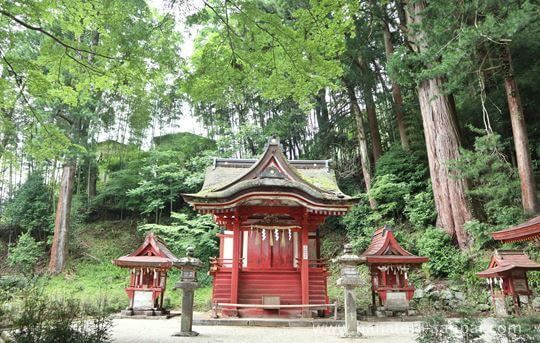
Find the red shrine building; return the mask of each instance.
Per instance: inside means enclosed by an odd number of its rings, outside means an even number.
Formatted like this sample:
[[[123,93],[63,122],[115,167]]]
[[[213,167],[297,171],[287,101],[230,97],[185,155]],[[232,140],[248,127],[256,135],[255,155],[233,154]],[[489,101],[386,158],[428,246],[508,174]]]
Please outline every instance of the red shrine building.
[[[129,307],[121,314],[128,315],[138,314],[155,315],[167,314],[163,307],[163,301],[166,288],[167,273],[178,259],[157,236],[150,232],[146,237],[142,245],[134,252],[128,255],[123,256],[113,261],[114,264],[120,267],[129,268],[130,272],[130,283],[125,289],[129,299]]]
[[[515,306],[516,312],[521,307],[523,303],[529,303],[528,299],[532,293],[528,286],[527,271],[535,271],[540,270],[540,264],[533,261],[521,250],[495,250],[489,265],[488,269],[478,273],[479,277],[486,278],[489,285],[493,303],[497,314],[501,315],[505,315],[506,310],[505,297],[511,297]]]
[[[540,216],[537,216],[521,224],[508,228],[504,230],[494,232],[491,234],[494,239],[502,242],[503,243],[509,243],[527,241],[540,241]]]
[[[491,296],[496,315],[500,316],[504,316],[511,312],[519,313],[522,306],[529,303],[529,299],[532,294],[528,284],[527,271],[540,271],[540,264],[533,261],[521,250],[495,250],[487,269],[476,274],[481,278],[485,278],[490,289]],[[491,233],[493,238],[504,243],[511,243],[529,241],[540,242],[540,216],[537,216],[519,225]],[[507,297],[512,298],[513,308],[508,308],[506,302]]]
[[[184,199],[195,209],[201,213],[213,215],[216,223],[221,227],[219,256],[212,260],[210,273],[213,277],[213,301],[215,306],[222,308],[225,315],[299,315],[310,316],[314,310],[326,310],[328,305],[327,286],[327,271],[325,262],[321,260],[319,226],[327,216],[344,215],[356,201],[339,190],[329,160],[287,160],[276,137],[271,137],[263,154],[259,159],[215,159],[213,165],[207,171],[202,190],[195,194],[183,194]]]
[[[413,284],[409,282],[408,274],[411,269],[420,267],[422,263],[429,261],[427,257],[416,256],[401,247],[395,238],[391,228],[387,226],[376,230],[372,237],[372,241],[366,250],[360,255],[366,258],[366,263],[369,269],[372,283],[372,303],[374,311],[396,311],[403,312],[407,311],[409,302],[413,297],[415,289]]]

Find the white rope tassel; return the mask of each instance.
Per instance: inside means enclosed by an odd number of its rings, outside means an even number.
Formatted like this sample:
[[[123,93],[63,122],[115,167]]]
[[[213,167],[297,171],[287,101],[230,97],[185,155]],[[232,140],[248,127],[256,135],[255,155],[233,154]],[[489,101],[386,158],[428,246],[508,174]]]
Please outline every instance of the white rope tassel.
[[[292,231],[289,227],[288,232],[288,234],[289,242],[292,238]]]
[[[274,231],[275,240],[278,241],[279,239],[279,230],[276,228]]]
[[[265,241],[266,239],[266,229],[263,229],[262,232],[262,240]]]

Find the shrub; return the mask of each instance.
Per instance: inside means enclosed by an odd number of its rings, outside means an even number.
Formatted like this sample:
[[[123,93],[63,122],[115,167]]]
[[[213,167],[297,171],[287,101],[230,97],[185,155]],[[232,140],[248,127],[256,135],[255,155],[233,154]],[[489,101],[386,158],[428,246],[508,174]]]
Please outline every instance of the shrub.
[[[487,215],[488,222],[492,224],[510,225],[521,219],[522,214],[520,200],[520,183],[516,170],[501,152],[503,148],[500,135],[490,134],[475,138],[474,151],[462,150],[460,159],[451,164],[451,168],[458,172],[459,176],[467,179],[472,183],[468,194],[480,204]],[[475,132],[479,131],[473,128]]]
[[[368,194],[375,200],[377,204],[375,213],[379,215],[380,219],[384,219],[388,222],[396,218],[401,218],[402,216],[405,205],[405,198],[411,191],[411,186],[405,182],[401,181],[396,175],[390,174],[386,174],[376,178]]]
[[[429,225],[433,225],[437,216],[437,212],[436,210],[431,187],[426,191],[421,192],[415,195],[405,194],[405,214],[413,226],[417,229],[423,229]]]
[[[418,153],[412,152],[406,152],[398,145],[394,145],[378,159],[374,175],[376,179],[381,176],[390,174],[395,176],[399,182],[404,182],[410,185],[412,192],[417,192],[425,188],[428,175],[427,163]]]
[[[15,193],[13,198],[7,202],[2,217],[3,224],[10,228],[26,232],[30,232],[44,239],[51,232],[53,221],[53,217],[51,209],[50,193],[50,189],[45,185],[43,176],[37,172],[30,175],[26,181]]]
[[[186,249],[190,246],[194,247],[196,256],[205,262],[217,253],[217,240],[216,235],[218,228],[210,215],[197,215],[191,219],[187,214],[173,212],[171,216],[173,221],[170,225],[148,224],[142,225],[138,227],[139,231],[145,234],[151,230],[157,235],[164,240],[173,253],[179,256],[185,255]]]
[[[482,343],[485,341],[481,338],[483,333],[480,331],[481,319],[478,317],[473,315],[472,311],[466,310],[461,313],[461,317],[458,321],[453,323],[453,326],[457,329],[459,341],[463,343]]]
[[[360,198],[359,203],[350,210],[342,219],[342,221],[346,229],[348,238],[356,250],[364,250],[369,244],[371,240],[371,236],[376,228],[378,223],[373,211],[370,207],[368,199],[366,194],[360,194],[359,197]]]
[[[25,343],[46,343],[50,342],[81,343],[92,343],[111,342],[109,331],[112,325],[112,321],[100,306],[83,304],[73,299],[55,299],[45,296],[34,287],[22,293],[19,306],[13,310],[14,337],[16,342]]]
[[[440,343],[445,343],[456,342],[447,320],[443,317],[439,315],[428,317],[421,323],[421,328],[416,338],[416,342],[421,343],[431,343],[435,342]]]
[[[19,268],[24,274],[29,274],[33,273],[35,265],[43,253],[42,248],[42,243],[37,241],[28,233],[24,233],[19,236],[18,242],[15,247],[12,247],[9,252],[8,261],[11,266]]]
[[[433,227],[427,229],[419,239],[418,242],[419,251],[421,255],[429,257],[430,261],[426,264],[433,276],[441,277],[459,275],[465,268],[466,259],[454,245],[450,236],[442,230]]]
[[[505,343],[535,343],[540,342],[540,335],[538,334],[540,327],[540,315],[531,315],[529,316],[504,318],[497,320],[496,333],[496,342]]]
[[[469,233],[473,240],[473,248],[479,250],[487,247],[488,245],[493,243],[493,239],[491,238],[490,233],[497,230],[497,227],[491,226],[488,224],[479,222],[478,220],[472,220],[464,223],[464,228],[468,234]]]

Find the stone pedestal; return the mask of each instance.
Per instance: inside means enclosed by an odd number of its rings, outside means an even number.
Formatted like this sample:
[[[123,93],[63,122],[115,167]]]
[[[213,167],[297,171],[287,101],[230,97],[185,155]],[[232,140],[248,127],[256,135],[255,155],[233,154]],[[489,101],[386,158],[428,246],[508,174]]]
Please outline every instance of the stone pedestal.
[[[194,294],[195,289],[199,287],[197,282],[180,282],[176,284],[175,288],[181,288],[183,292],[182,301],[181,325],[181,329],[179,333],[174,334],[174,336],[197,336],[198,332],[192,331],[193,316]]]
[[[356,300],[354,291],[360,284],[360,280],[357,266],[366,260],[352,253],[352,246],[346,243],[343,255],[340,256],[337,260],[341,266],[341,276],[337,282],[338,286],[342,286],[344,288],[345,326],[345,331],[339,336],[343,338],[354,338],[363,336],[358,332],[357,319]]]
[[[175,265],[180,267],[182,271],[181,276],[181,280],[175,284],[175,289],[181,288],[183,292],[182,301],[181,328],[180,332],[173,335],[174,336],[189,337],[198,336],[199,334],[192,330],[193,317],[194,293],[199,286],[196,275],[196,270],[201,266],[201,261],[193,257],[193,248],[187,248],[187,256],[178,260]]]
[[[357,322],[357,318],[356,303],[354,291],[354,287],[346,286],[344,289],[344,296],[345,300],[344,304],[345,316],[344,314],[345,320],[345,332],[341,335],[344,337],[358,337],[362,335],[358,331]]]
[[[506,304],[506,299],[504,295],[502,294],[494,294],[493,297],[493,304],[496,318],[497,317],[507,317],[508,315],[508,310]]]

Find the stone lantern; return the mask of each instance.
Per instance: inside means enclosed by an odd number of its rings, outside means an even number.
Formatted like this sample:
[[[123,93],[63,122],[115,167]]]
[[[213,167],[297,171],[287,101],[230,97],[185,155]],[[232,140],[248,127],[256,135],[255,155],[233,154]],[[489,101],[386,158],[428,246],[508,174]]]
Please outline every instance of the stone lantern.
[[[344,288],[345,321],[345,331],[341,337],[348,338],[360,337],[362,335],[357,330],[357,324],[356,301],[354,291],[361,283],[357,266],[360,264],[365,262],[365,257],[360,257],[352,252],[352,244],[345,244],[343,254],[335,260],[341,265],[341,276],[337,281],[337,285]]]
[[[196,272],[202,264],[200,260],[194,257],[194,249],[188,246],[186,256],[175,261],[175,265],[181,269],[181,278],[175,285],[175,289],[179,288],[183,290],[181,321],[181,331],[174,336],[198,336],[197,332],[192,331],[194,297],[194,290],[199,287]]]

